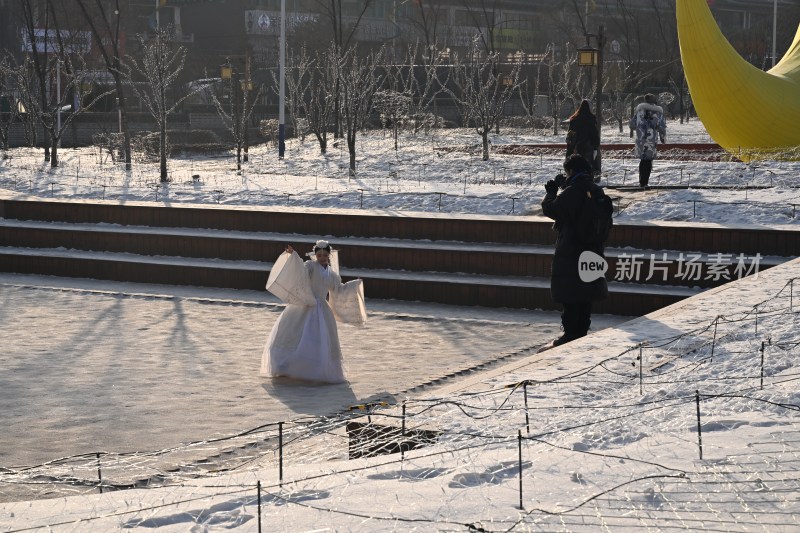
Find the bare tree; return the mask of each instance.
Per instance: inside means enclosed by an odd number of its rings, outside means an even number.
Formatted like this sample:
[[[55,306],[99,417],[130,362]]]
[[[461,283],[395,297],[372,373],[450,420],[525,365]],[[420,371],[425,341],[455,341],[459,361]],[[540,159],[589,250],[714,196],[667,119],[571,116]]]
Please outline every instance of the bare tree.
[[[341,89],[341,109],[350,159],[349,163],[350,175],[356,175],[356,139],[358,131],[363,129],[372,110],[374,94],[383,81],[383,75],[378,73],[378,67],[385,55],[384,49],[371,52],[361,59],[355,49],[350,49],[341,59],[336,66]]]
[[[304,96],[307,91],[309,62],[310,62],[305,44],[300,49],[299,55],[290,54],[286,62],[287,66],[286,79],[286,104],[289,109],[289,117],[292,123],[294,134],[300,137],[303,142],[305,138],[306,130],[300,128],[300,121],[306,121],[302,116],[303,111]],[[280,90],[280,83],[278,74],[272,71],[272,89],[275,94],[279,94]]]
[[[16,82],[19,76],[19,67],[13,64],[9,56],[4,55],[0,60],[0,147],[3,153],[2,159],[7,159],[9,146],[10,129],[19,117],[19,107],[17,99],[14,95],[16,91]],[[4,105],[8,106],[7,110],[4,109]]]
[[[688,119],[689,99],[682,62],[676,58],[672,57],[667,51],[679,48],[676,23],[676,6],[664,0],[651,0],[652,14],[657,23],[657,34],[659,42],[658,50],[662,50],[664,66],[667,72],[668,84],[672,86],[677,98],[681,124]]]
[[[481,44],[484,51],[488,56],[497,53],[497,36],[503,14],[503,0],[462,0],[462,5],[467,11],[475,27],[478,39]]]
[[[607,70],[608,80],[615,80],[612,86],[607,83],[603,90],[608,99],[607,110],[610,117],[617,122],[619,132],[623,133],[625,124],[627,124],[631,114],[630,111],[635,94],[631,93],[628,88],[633,83],[634,79],[631,75],[631,69],[625,62],[619,61],[610,64]]]
[[[677,38],[675,3],[670,0],[648,0],[646,8],[642,0],[618,0],[605,5],[604,19],[609,25],[609,33],[616,35],[619,41],[618,59],[624,63],[626,85],[623,90],[633,93],[643,93],[646,85],[655,75],[663,74],[663,79],[679,78],[683,67],[674,54],[679,46]]]
[[[681,70],[679,79],[675,80],[672,76],[669,80],[669,85],[672,86],[677,96],[679,108],[679,120],[681,124],[689,121],[691,106],[691,97],[689,93],[686,84],[685,76],[682,70]]]
[[[364,16],[376,0],[363,0],[359,3],[348,3],[341,0],[314,0],[328,19],[333,33],[333,43],[335,52],[339,59],[344,59],[351,48],[356,34]],[[340,80],[336,79],[334,85],[334,134],[337,139],[341,128],[341,112],[339,105],[342,100]],[[350,15],[345,14],[345,7],[355,7],[356,12]]]
[[[561,118],[561,109],[567,101],[575,102],[578,98],[574,90],[581,85],[582,74],[579,70],[576,74],[575,66],[577,59],[576,55],[569,52],[569,44],[565,44],[567,51],[564,55],[563,61],[557,61],[555,47],[550,45],[547,52],[548,57],[547,70],[549,89],[549,102],[553,126],[553,135],[558,135]]]
[[[539,115],[540,97],[545,96],[541,93],[542,79],[542,69],[546,67],[546,63],[541,62],[537,62],[534,68],[532,75],[526,76],[518,88],[518,96],[528,121],[532,126],[534,123],[534,117]]]
[[[108,90],[100,93],[92,91],[95,81],[80,58],[74,59],[61,54],[48,60],[48,63],[62,63],[62,66],[50,65],[47,71],[53,71],[57,77],[61,79],[61,95],[56,91],[46,101],[46,107],[42,107],[42,100],[38,97],[36,80],[25,74],[32,69],[29,58],[18,72],[18,86],[25,102],[27,112],[32,114],[43,128],[52,143],[50,150],[50,164],[53,169],[59,165],[58,150],[63,134],[79,115],[93,106],[112,91]]]
[[[354,5],[342,0],[315,0],[315,2],[321,9],[331,26],[333,33],[333,42],[337,50],[342,53],[350,48],[363,18],[376,0],[364,0]],[[350,14],[345,13],[345,7],[356,10]]]
[[[113,78],[116,92],[117,103],[120,115],[121,131],[123,138],[123,148],[126,171],[131,169],[131,138],[128,123],[127,100],[124,88],[125,84],[124,73],[122,67],[122,57],[120,51],[120,40],[121,34],[120,25],[124,15],[121,8],[120,0],[113,0],[113,12],[106,8],[107,3],[102,0],[75,0],[91,31],[95,44],[103,59],[106,69]]]
[[[130,59],[126,64],[126,77],[132,88],[151,114],[159,128],[160,182],[168,182],[167,165],[167,124],[168,118],[184,100],[204,87],[200,86],[179,97],[168,100],[168,92],[175,83],[185,61],[186,51],[183,47],[174,45],[172,41],[172,29],[167,27],[158,29],[150,40],[140,35],[141,55],[139,59]]]
[[[340,59],[332,42],[326,50],[317,51],[313,59],[308,53],[304,46],[299,55],[290,59],[292,67],[287,77],[288,99],[294,121],[299,117],[303,117],[310,132],[314,134],[317,140],[322,154],[327,153],[328,141],[328,135],[337,104],[333,92],[329,89],[338,83],[338,63]]]
[[[236,152],[237,170],[241,170],[242,152],[247,140],[247,130],[250,119],[260,96],[263,90],[263,86],[259,85],[254,92],[250,86],[249,76],[242,77],[235,75],[227,81],[229,96],[227,105],[219,99],[213,88],[207,88],[218,114],[225,126],[231,134],[234,141]]]
[[[482,160],[489,160],[488,134],[496,127],[504,113],[505,105],[518,90],[519,83],[520,62],[515,62],[507,74],[498,73],[499,54],[483,54],[476,42],[471,49],[467,51],[464,57],[457,55],[454,61],[452,81],[453,89],[446,85],[444,90],[451,95],[459,108],[465,125],[472,126],[482,138]]]
[[[35,90],[29,91],[30,84],[26,83],[24,87],[20,85],[20,90],[25,92],[22,96],[30,108],[30,117],[34,117],[33,113],[34,109],[30,99],[36,98],[40,99],[37,108],[46,109],[50,107],[48,86],[51,76],[49,68],[48,54],[52,52],[52,40],[53,22],[50,17],[51,10],[46,8],[41,18],[38,8],[38,3],[33,0],[20,0],[20,9],[22,26],[23,44],[27,44],[26,66],[35,77],[38,85]],[[44,162],[50,162],[50,147],[52,140],[45,131],[44,146]],[[35,127],[32,135],[35,139]]]
[[[398,148],[398,128],[401,121],[408,118],[412,97],[410,93],[390,89],[377,91],[374,96],[374,106],[380,115],[381,121],[384,127],[391,126],[392,130],[395,151],[397,152]]]
[[[58,167],[58,149],[62,135],[80,113],[90,108],[112,91],[97,92],[92,73],[87,67],[84,56],[88,54],[88,46],[81,33],[71,28],[67,9],[63,4],[47,0],[44,6],[44,28],[36,27],[43,22],[37,18],[30,0],[26,0],[22,2],[25,27],[24,33],[28,43],[29,53],[22,68],[18,72],[17,84],[29,112],[33,114],[46,133],[45,148],[45,160],[49,160],[53,168]],[[55,80],[56,90],[52,91],[51,80]]]
[[[497,39],[503,16],[503,0],[462,0],[462,5],[467,11],[475,27],[476,33],[476,39],[480,42],[485,53],[489,56],[498,54]],[[499,120],[495,125],[495,133],[499,135]],[[496,69],[494,74],[497,75]]]
[[[29,110],[33,108],[28,102],[29,96],[18,87],[18,103],[25,109],[20,114],[20,119],[23,126],[25,139],[27,147],[36,147],[38,143],[38,121],[35,115]]]
[[[415,134],[424,127],[435,125],[437,118],[431,114],[431,108],[435,106],[436,99],[443,91],[442,86],[448,83],[447,79],[439,79],[438,74],[442,69],[444,56],[434,44],[422,50],[418,41],[415,45],[410,45],[407,50],[405,63],[388,65],[386,69],[387,78],[386,85],[390,91],[408,96],[408,107],[405,118]]]
[[[440,6],[438,0],[417,0],[412,4],[411,9],[408,13],[407,21],[411,27],[416,28],[423,38],[425,49],[429,53],[440,46],[439,29],[440,23],[446,26],[447,20],[445,19],[446,13]]]

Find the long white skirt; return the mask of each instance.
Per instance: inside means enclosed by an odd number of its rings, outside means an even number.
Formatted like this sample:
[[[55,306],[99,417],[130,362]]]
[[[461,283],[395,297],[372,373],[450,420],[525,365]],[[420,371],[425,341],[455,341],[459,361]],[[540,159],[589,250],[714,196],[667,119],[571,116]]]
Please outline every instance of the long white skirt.
[[[262,356],[260,374],[276,377],[283,376],[312,381],[331,383],[345,382],[341,351],[335,319],[327,302],[318,300],[316,306],[288,305],[276,322]]]

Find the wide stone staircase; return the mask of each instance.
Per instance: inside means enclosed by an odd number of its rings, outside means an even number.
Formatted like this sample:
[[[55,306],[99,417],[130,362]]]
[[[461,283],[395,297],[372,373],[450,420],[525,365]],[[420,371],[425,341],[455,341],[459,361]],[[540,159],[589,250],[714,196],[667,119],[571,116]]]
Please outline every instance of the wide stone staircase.
[[[367,297],[495,307],[557,309],[549,294],[549,278],[555,233],[550,220],[540,217],[489,216],[350,210],[208,206],[177,204],[89,202],[76,201],[0,199],[0,271],[5,272],[149,283],[263,290],[273,262],[289,243],[299,251],[308,250],[318,238],[328,238],[340,252],[342,278],[346,279],[364,278]],[[596,307],[597,312],[639,316],[722,283],[758,266],[762,270],[787,260],[800,250],[800,230],[751,226],[726,227],[710,224],[654,222],[646,223],[616,223],[607,250],[610,297]]]

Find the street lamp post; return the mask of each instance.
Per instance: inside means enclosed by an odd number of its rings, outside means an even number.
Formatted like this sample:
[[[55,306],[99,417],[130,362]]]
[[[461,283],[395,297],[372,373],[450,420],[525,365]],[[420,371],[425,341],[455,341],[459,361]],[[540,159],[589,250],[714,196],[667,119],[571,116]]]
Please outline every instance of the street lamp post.
[[[286,44],[286,37],[285,33],[286,25],[286,11],[285,0],[281,0],[280,34],[279,59],[279,135],[279,159],[284,159],[285,151],[285,66]]]
[[[603,121],[602,107],[603,87],[603,63],[604,59],[603,52],[606,42],[606,38],[604,34],[604,26],[600,24],[598,34],[585,34],[587,41],[586,46],[578,49],[578,62],[580,66],[597,67],[595,102],[595,113],[597,120],[598,135],[600,135]],[[595,37],[597,44],[597,49],[590,45],[590,37]],[[598,171],[600,167],[599,159],[600,155],[598,152]]]
[[[777,40],[776,36],[777,32],[777,0],[774,0],[773,13],[773,23],[772,46],[772,67],[776,66],[776,46]]]

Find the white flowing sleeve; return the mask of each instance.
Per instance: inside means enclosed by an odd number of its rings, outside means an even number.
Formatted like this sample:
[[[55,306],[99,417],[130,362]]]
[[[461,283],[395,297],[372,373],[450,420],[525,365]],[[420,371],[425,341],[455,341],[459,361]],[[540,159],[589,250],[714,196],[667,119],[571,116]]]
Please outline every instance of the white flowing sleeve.
[[[364,297],[363,281],[360,278],[343,284],[339,284],[337,289],[330,291],[329,301],[335,317],[337,321],[344,323],[361,326],[365,325],[367,318]]]
[[[309,277],[303,262],[296,252],[289,253],[284,252],[276,261],[272,268],[266,285],[266,289],[287,304],[310,306],[317,304],[311,289]]]

